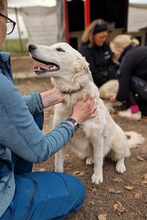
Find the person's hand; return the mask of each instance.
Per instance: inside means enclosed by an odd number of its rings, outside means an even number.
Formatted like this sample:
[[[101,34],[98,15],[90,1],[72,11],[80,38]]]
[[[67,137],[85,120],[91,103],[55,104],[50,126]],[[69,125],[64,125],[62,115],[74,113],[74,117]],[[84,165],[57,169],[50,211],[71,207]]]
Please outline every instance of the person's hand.
[[[44,108],[49,107],[56,104],[61,103],[65,102],[64,101],[64,96],[57,88],[53,88],[53,89],[48,90],[41,93],[40,93],[42,100],[43,106]]]
[[[74,107],[73,110],[73,114],[72,112],[71,118],[75,119],[78,123],[81,123],[91,118],[94,118],[96,115],[96,106],[95,99],[91,97],[86,97],[85,99],[77,101],[77,102]]]

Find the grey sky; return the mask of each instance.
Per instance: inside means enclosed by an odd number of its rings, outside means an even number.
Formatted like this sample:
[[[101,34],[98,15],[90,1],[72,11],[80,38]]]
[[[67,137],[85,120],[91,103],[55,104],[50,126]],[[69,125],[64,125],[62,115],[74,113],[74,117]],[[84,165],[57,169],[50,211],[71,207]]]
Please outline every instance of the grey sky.
[[[147,0],[131,0],[128,2],[132,3],[143,4],[147,4]]]
[[[8,6],[11,7],[17,7],[32,6],[36,6],[34,5],[38,6],[40,5],[43,6],[54,6],[56,4],[56,0],[28,0],[30,1],[22,0],[8,0]]]

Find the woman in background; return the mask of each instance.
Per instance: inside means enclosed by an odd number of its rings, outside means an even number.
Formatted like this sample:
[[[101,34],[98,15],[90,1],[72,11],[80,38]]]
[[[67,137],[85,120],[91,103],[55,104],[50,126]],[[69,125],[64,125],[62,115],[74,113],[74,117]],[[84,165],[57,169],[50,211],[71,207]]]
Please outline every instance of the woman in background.
[[[89,64],[89,65],[92,75],[94,82],[97,86],[98,87],[100,87],[109,80],[117,78],[117,71],[118,67],[116,63],[113,62],[113,55],[111,50],[109,46],[109,39],[108,41],[109,36],[109,32],[107,23],[103,20],[101,19],[97,19],[92,22],[85,30],[82,36],[81,40],[81,44],[79,48],[79,52],[85,57]]]
[[[126,110],[122,111],[121,110],[118,114],[122,117],[124,117],[136,120],[140,120],[142,116],[143,115],[147,115],[147,47],[145,46],[139,46],[139,41],[126,34],[116,36],[112,41],[111,44],[111,48],[113,52],[115,55],[116,61],[117,59],[120,64],[119,75],[119,87],[118,92],[116,96],[112,98],[112,101],[118,100],[119,101],[125,106]]]

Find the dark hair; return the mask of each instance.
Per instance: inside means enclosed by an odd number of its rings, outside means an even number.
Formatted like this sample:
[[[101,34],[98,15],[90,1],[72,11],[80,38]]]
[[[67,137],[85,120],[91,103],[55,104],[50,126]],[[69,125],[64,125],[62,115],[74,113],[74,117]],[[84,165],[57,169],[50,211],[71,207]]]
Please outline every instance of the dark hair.
[[[93,44],[93,35],[97,33],[99,33],[105,31],[109,31],[108,28],[107,22],[106,22],[102,19],[97,19],[93,21],[85,30],[82,36],[81,41],[82,43],[86,43],[91,42],[89,43]]]

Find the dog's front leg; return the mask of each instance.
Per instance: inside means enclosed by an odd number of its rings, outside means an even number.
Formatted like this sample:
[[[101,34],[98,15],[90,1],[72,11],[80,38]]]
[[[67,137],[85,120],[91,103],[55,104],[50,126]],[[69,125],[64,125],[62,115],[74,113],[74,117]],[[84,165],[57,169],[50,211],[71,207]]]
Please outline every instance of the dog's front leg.
[[[64,149],[62,149],[56,153],[55,156],[55,171],[58,172],[64,172]]]
[[[98,184],[103,182],[103,161],[104,157],[103,153],[104,155],[103,148],[104,141],[102,137],[103,136],[98,136],[96,141],[93,143],[94,151],[94,172],[92,176],[92,183]]]

